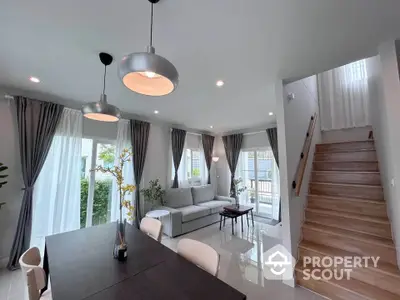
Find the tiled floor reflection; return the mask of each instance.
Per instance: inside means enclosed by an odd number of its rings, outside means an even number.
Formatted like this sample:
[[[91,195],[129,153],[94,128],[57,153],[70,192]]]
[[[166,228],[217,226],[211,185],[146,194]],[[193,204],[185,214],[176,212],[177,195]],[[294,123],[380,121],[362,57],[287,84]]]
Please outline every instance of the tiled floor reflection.
[[[247,295],[247,299],[252,300],[258,299],[267,300],[322,300],[323,298],[307,290],[300,288],[292,288],[279,281],[270,281],[265,279],[263,275],[263,253],[276,245],[281,243],[281,226],[272,226],[259,222],[255,222],[255,226],[245,227],[243,234],[238,223],[235,230],[235,236],[231,235],[230,221],[222,231],[219,230],[219,225],[215,224],[174,239],[166,238],[163,239],[162,243],[175,251],[178,242],[180,238],[189,238],[201,241],[213,247],[220,255],[220,270],[218,276],[220,279]]]
[[[267,300],[320,300],[325,299],[319,296],[301,288],[292,288],[278,281],[269,281],[264,278],[262,269],[263,263],[263,253],[275,245],[280,243],[281,230],[281,226],[271,226],[257,221],[254,228],[250,226],[250,228],[245,227],[244,232],[240,232],[240,225],[235,229],[239,231],[235,236],[231,235],[230,221],[222,231],[219,230],[219,225],[215,224],[174,239],[164,237],[162,243],[175,251],[177,243],[181,237],[186,237],[201,241],[211,246],[219,252],[220,256],[220,269],[218,277],[230,285],[247,295],[247,299],[252,300],[258,299]],[[0,300],[27,300],[25,293],[25,287],[22,281],[21,272],[17,271],[12,272],[2,269],[0,272]]]

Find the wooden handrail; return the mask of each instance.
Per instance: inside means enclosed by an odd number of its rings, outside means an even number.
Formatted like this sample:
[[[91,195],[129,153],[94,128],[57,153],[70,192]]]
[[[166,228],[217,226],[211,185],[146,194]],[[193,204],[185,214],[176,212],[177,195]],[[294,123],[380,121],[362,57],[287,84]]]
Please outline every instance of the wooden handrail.
[[[307,164],[308,157],[310,148],[312,143],[312,139],[316,122],[317,118],[317,114],[315,113],[311,118],[304,143],[296,173],[295,180],[293,181],[292,186],[295,191],[295,195],[299,197],[302,184],[304,174]]]

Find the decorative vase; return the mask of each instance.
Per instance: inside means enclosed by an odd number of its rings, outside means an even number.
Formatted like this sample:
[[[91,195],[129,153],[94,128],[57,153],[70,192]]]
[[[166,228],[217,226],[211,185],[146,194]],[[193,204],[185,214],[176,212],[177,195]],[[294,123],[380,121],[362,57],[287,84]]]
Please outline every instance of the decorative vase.
[[[114,246],[113,254],[114,258],[120,261],[125,261],[127,258],[127,251],[128,247],[125,239],[126,223],[126,219],[122,222],[121,223],[119,219],[116,223],[117,227],[116,230],[116,236]]]
[[[236,207],[239,207],[239,196],[235,196],[235,203]]]

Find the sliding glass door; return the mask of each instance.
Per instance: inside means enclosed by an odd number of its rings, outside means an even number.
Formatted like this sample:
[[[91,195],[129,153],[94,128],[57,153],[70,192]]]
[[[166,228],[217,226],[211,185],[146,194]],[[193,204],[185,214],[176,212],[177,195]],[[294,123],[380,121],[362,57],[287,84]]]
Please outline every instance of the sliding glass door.
[[[83,139],[82,142],[81,167],[81,205],[80,218],[81,228],[107,223],[110,219],[111,210],[112,186],[112,175],[94,171],[93,171],[98,164],[106,168],[109,167],[113,167],[115,158],[116,149],[114,143],[107,141],[101,141],[89,139]]]
[[[255,213],[257,215],[263,217],[273,218],[274,212],[276,205],[279,205],[279,172],[274,159],[273,154],[271,149],[258,149],[256,150],[245,150],[241,152],[235,177],[243,179],[241,185],[247,187],[246,191],[241,194],[239,198],[241,204],[254,207]]]

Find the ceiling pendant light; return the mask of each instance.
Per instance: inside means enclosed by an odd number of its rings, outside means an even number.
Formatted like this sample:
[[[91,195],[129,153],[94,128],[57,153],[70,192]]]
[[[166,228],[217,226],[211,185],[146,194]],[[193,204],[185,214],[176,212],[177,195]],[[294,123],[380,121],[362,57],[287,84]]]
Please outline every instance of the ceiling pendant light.
[[[109,54],[103,52],[99,54],[100,60],[104,65],[105,69],[104,71],[103,84],[103,91],[100,97],[100,102],[94,102],[86,104],[82,107],[82,112],[84,116],[89,119],[105,122],[115,122],[119,120],[121,116],[120,111],[117,107],[107,103],[107,95],[105,94],[105,90],[106,74],[107,66],[111,64],[114,58]]]
[[[163,57],[155,54],[155,49],[153,46],[153,6],[160,1],[158,0],[148,0],[151,4],[150,45],[146,48],[146,52],[132,53],[124,57],[121,62],[119,68],[119,75],[124,85],[129,89],[137,93],[149,96],[163,96],[169,94],[175,90],[178,85],[178,81],[179,75],[177,70],[173,64]]]

